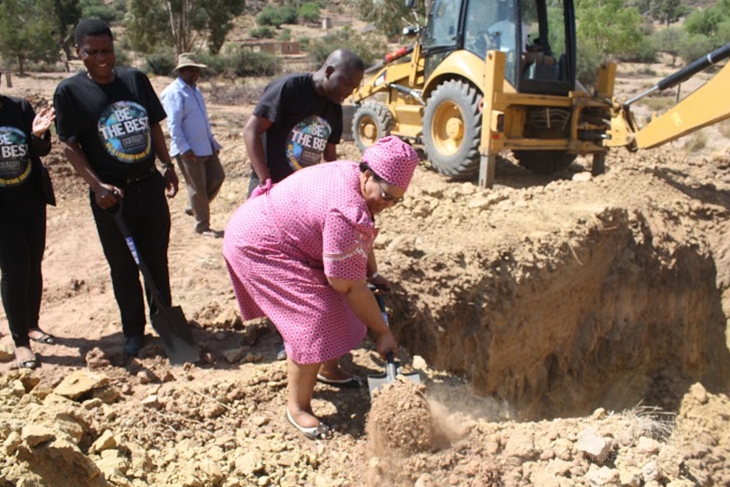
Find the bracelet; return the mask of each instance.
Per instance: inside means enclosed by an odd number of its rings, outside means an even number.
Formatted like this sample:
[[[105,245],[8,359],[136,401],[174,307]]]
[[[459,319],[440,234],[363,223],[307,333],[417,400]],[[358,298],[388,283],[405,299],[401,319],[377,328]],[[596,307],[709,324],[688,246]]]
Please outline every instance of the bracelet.
[[[377,271],[368,277],[368,280],[374,279],[381,276]]]

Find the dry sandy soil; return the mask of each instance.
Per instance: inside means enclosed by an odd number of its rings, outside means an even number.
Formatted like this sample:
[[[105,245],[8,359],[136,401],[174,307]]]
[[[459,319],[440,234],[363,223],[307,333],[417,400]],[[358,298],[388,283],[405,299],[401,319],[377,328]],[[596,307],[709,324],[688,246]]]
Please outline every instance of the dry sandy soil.
[[[376,249],[382,272],[396,283],[388,310],[407,365],[421,372],[425,388],[405,383],[385,389],[371,404],[366,390],[341,390],[318,384],[313,407],[337,432],[331,441],[311,442],[298,435],[284,420],[286,378],[284,362],[275,361],[277,339],[265,322],[241,324],[221,253],[221,241],[194,236],[192,220],[184,214],[185,190],[171,202],[172,231],[169,255],[174,301],[182,306],[205,357],[199,364],[171,368],[153,331],[139,359],[124,362],[119,316],[83,186],[57,148],[46,159],[56,186],[59,206],[49,209],[41,326],[58,337],[59,345],[34,345],[44,365],[31,373],[14,370],[12,361],[0,365],[0,486],[346,486],[380,485],[415,486],[653,486],[730,485],[730,356],[727,333],[730,310],[730,161],[728,140],[714,127],[703,150],[687,151],[681,141],[661,150],[635,155],[619,150],[608,157],[608,173],[593,180],[585,170],[590,164],[580,158],[567,172],[550,177],[533,175],[503,159],[492,191],[449,181],[423,167],[418,170],[406,201],[378,220],[381,230]],[[203,84],[215,131],[225,148],[221,155],[229,178],[212,206],[213,226],[221,230],[245,197],[250,169],[240,133],[253,105],[239,100],[232,104]],[[48,103],[61,74],[17,78],[6,93],[29,97],[37,108]],[[382,363],[367,340],[344,364],[361,376],[382,371]],[[340,146],[340,157],[358,160],[359,153],[350,142]],[[618,87],[631,91],[648,82],[635,75]],[[263,82],[238,83],[238,94],[257,92]],[[156,77],[153,84],[159,92],[170,80]],[[5,327],[2,343],[11,344]]]

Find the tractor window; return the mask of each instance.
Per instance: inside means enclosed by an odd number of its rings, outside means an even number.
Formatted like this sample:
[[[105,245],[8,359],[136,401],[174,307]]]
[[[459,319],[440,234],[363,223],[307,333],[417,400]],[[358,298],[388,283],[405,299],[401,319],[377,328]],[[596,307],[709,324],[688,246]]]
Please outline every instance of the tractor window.
[[[517,40],[518,32],[516,20],[517,16],[515,0],[498,0],[496,1],[475,1],[469,2],[466,15],[465,32],[465,48],[484,59],[488,50],[501,50],[507,54],[506,77],[514,85],[516,76],[515,63],[520,56],[515,47],[519,44],[523,51],[528,40],[521,35],[521,41]]]
[[[436,0],[433,5],[426,30],[424,41],[424,45],[429,46],[451,46],[455,45],[457,39],[460,2],[453,0]]]

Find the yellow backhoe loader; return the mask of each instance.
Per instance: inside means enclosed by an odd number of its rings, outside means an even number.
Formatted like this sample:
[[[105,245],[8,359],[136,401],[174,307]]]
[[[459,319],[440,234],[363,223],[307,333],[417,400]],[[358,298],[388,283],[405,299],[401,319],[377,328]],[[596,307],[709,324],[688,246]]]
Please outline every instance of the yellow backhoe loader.
[[[504,150],[511,150],[519,164],[534,172],[551,173],[565,168],[579,155],[592,155],[592,173],[597,176],[605,171],[605,156],[610,147],[627,147],[631,150],[654,147],[730,117],[730,97],[726,94],[730,81],[730,64],[726,65],[713,79],[667,112],[640,128],[630,109],[632,103],[651,92],[673,87],[705,68],[730,56],[730,43],[660,82],[650,90],[626,102],[614,99],[615,64],[604,65],[599,70],[597,83],[590,93],[576,81],[576,28],[573,0],[434,0],[425,28],[410,28],[409,32],[420,35],[419,41],[388,56],[366,71],[375,74],[351,97],[356,108],[352,121],[353,138],[361,150],[390,133],[422,144],[432,165],[438,172],[457,178],[478,177],[480,186],[492,187],[497,155]]]

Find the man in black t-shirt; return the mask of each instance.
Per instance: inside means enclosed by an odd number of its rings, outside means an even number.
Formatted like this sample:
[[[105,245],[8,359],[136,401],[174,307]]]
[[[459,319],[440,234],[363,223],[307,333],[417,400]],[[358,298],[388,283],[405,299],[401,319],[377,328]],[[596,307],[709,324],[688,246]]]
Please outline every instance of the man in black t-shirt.
[[[336,147],[342,134],[342,111],[341,104],[361,83],[364,71],[364,63],[356,54],[346,49],[339,49],[330,54],[322,67],[313,73],[287,75],[272,82],[266,88],[243,131],[244,139],[252,167],[251,181],[249,193],[261,182],[271,179],[273,183],[277,183],[298,169],[325,161],[336,160]]]
[[[114,293],[121,312],[123,330],[126,340],[124,350],[126,355],[137,355],[143,344],[145,323],[144,300],[137,266],[113,218],[106,211],[123,200],[122,214],[131,231],[137,247],[167,305],[171,305],[167,252],[169,240],[170,216],[165,196],[174,197],[177,192],[178,182],[159,123],[165,118],[165,112],[147,77],[134,68],[115,68],[115,56],[112,33],[107,25],[100,20],[90,19],[80,21],[75,31],[76,51],[87,70],[60,82],[54,95],[58,135],[65,154],[75,169],[89,185],[91,206],[104,252],[110,267]],[[160,158],[164,172],[164,178],[155,166],[155,158]],[[150,314],[154,314],[155,306],[148,291]]]

